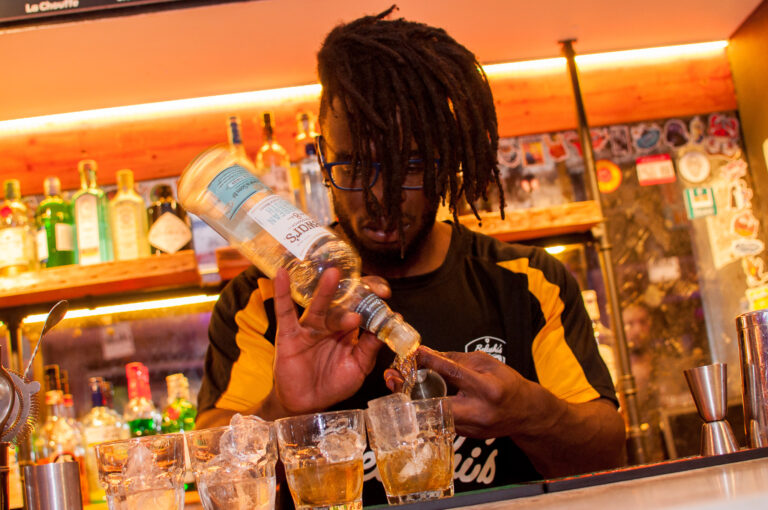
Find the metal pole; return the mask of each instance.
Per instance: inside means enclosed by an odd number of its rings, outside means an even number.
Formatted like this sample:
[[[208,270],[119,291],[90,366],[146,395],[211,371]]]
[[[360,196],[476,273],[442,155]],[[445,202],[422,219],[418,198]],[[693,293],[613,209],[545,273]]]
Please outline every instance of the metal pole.
[[[622,396],[629,428],[627,450],[630,464],[642,464],[646,462],[646,457],[642,439],[642,433],[638,408],[636,383],[631,371],[629,352],[625,335],[611,253],[612,248],[607,237],[606,220],[603,212],[597,178],[596,167],[590,131],[583,102],[573,46],[574,39],[560,41],[562,52],[567,62],[575,100],[579,132],[589,193],[598,206],[602,222],[592,230],[597,241],[600,264],[605,284],[611,320],[612,331],[616,340],[616,352],[618,356],[620,374],[618,388]]]

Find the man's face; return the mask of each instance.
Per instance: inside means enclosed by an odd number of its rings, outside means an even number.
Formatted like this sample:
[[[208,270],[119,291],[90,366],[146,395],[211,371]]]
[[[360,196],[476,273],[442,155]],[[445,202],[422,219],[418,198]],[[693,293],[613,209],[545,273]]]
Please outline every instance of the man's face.
[[[368,216],[362,191],[350,191],[340,190],[332,186],[333,205],[340,225],[365,262],[386,266],[397,266],[403,263],[397,225],[387,226],[386,218],[380,217],[376,218]],[[429,204],[422,190],[402,190],[401,219],[404,229],[404,247],[405,259],[419,250],[434,225],[438,204]],[[334,102],[334,108],[328,108],[325,116],[322,121],[321,130],[325,140],[325,157],[327,162],[344,161],[352,161],[353,141],[345,115],[338,102]],[[382,184],[387,178],[387,170],[383,168],[371,192],[377,200],[382,204],[383,190]]]
[[[625,334],[630,348],[634,350],[641,350],[647,348],[651,333],[650,328],[651,328],[650,319],[646,310],[640,306],[630,305],[628,308],[624,309],[622,317],[624,324]]]

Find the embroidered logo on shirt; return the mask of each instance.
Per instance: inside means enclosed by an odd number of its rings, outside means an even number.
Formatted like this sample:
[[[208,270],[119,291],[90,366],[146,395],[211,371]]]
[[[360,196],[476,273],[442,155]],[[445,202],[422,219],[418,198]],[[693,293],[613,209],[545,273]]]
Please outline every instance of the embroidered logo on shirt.
[[[465,352],[483,351],[504,363],[506,362],[506,358],[504,354],[505,350],[506,341],[492,336],[484,336],[473,340],[465,345]]]

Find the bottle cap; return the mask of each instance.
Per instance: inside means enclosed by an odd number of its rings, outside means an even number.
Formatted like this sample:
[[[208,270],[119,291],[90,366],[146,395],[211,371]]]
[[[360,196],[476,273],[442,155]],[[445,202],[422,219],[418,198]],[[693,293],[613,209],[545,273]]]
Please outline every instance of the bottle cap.
[[[134,185],[134,179],[133,172],[129,169],[121,169],[116,172],[117,182],[119,189],[132,189]]]
[[[150,199],[154,202],[164,198],[168,198],[173,199],[173,191],[170,185],[166,184],[157,184],[151,189],[150,194]]]
[[[89,160],[82,160],[78,162],[78,169],[81,173],[85,172],[89,172],[91,171],[96,172],[97,168],[97,164],[95,160],[87,159]]]
[[[58,177],[53,176],[51,177],[46,177],[43,182],[44,194],[49,197],[52,196],[56,196],[60,195],[61,191],[61,183]]]
[[[20,181],[17,179],[9,179],[4,181],[3,185],[5,200],[17,200],[21,198],[20,189]]]

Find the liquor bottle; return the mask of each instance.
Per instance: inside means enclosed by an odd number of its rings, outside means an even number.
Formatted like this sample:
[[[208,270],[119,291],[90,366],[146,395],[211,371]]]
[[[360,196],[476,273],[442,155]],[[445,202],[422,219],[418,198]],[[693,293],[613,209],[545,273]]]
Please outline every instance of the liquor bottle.
[[[191,222],[182,206],[174,199],[171,186],[164,184],[157,184],[150,190],[150,198],[152,202],[148,209],[149,220],[150,224],[148,237],[152,254],[175,253],[180,250],[192,249],[192,237]]]
[[[74,421],[75,417],[74,401],[71,392],[68,374],[68,371],[64,369],[60,369],[59,374],[63,400],[63,415],[68,418]],[[80,424],[75,421],[79,426]]]
[[[256,174],[264,185],[268,187],[275,193],[281,196],[290,202],[294,201],[290,181],[290,159],[286,150],[274,139],[273,130],[273,115],[267,111],[263,115],[263,135],[264,141],[256,156]]]
[[[298,163],[300,178],[300,184],[301,202],[303,210],[312,217],[317,219],[323,225],[329,225],[333,220],[334,216],[327,187],[324,182],[324,176],[319,162],[317,158],[314,138],[317,134],[314,129],[314,125],[310,114],[303,113],[299,115],[299,133],[297,137],[297,143],[304,157]]]
[[[35,240],[29,218],[29,212],[27,206],[21,201],[20,184],[17,179],[10,179],[3,182],[5,200],[0,205],[0,251],[0,276],[13,276],[36,268],[36,257],[34,245]]]
[[[75,220],[78,260],[80,265],[89,265],[113,260],[113,251],[109,220],[108,200],[103,190],[97,186],[96,177],[96,162],[92,160],[83,160],[78,163],[81,185],[80,189],[76,191],[72,198],[73,215]]]
[[[105,406],[103,379],[99,377],[93,377],[88,380],[91,393],[92,408],[83,418],[81,422],[84,429],[84,436],[86,447],[86,469],[88,478],[89,496],[91,503],[105,501],[105,491],[99,484],[98,471],[98,465],[95,453],[95,446],[101,443],[125,438],[124,431],[124,426],[120,417]]]
[[[46,177],[43,183],[45,198],[37,207],[35,216],[37,231],[37,254],[41,267],[55,267],[77,263],[74,242],[74,221],[72,215],[71,205],[61,197],[61,183],[57,177]]]
[[[178,186],[180,200],[186,208],[206,222],[270,278],[274,277],[279,267],[285,267],[289,271],[292,298],[300,305],[307,306],[323,270],[335,266],[342,275],[333,301],[334,306],[353,311],[362,315],[362,327],[374,333],[394,351],[400,360],[409,362],[407,378],[413,377],[412,355],[420,343],[420,335],[360,280],[360,259],[352,247],[318,222],[266,187],[255,174],[252,165],[247,159],[239,158],[226,147],[216,146],[203,152],[182,172]]]
[[[133,362],[126,365],[126,373],[128,385],[128,394],[129,400],[124,409],[124,419],[130,430],[131,437],[138,437],[157,434],[160,430],[160,417],[153,403],[150,389],[148,368],[139,362]]]
[[[166,377],[168,392],[168,399],[167,404],[163,411],[161,428],[163,433],[168,433],[194,430],[195,418],[197,413],[196,406],[190,401],[189,386],[187,378],[182,373],[176,373]]]
[[[109,202],[109,206],[114,254],[115,260],[130,260],[150,256],[150,249],[148,239],[148,226],[146,204],[144,200],[134,189],[134,179],[133,172],[128,169],[117,170],[117,191],[115,195]]]
[[[583,290],[582,296],[586,309],[591,321],[594,334],[598,347],[599,352],[609,371],[612,380],[615,385],[618,381],[616,364],[614,352],[614,336],[611,330],[603,325],[601,321],[600,311],[595,290]]]
[[[227,122],[227,129],[229,145],[230,149],[239,156],[248,159],[248,158],[242,139],[242,131],[240,118],[236,115],[229,115]]]
[[[40,464],[65,460],[73,460],[79,463],[81,489],[83,498],[86,502],[89,492],[85,467],[85,445],[81,429],[74,420],[65,416],[63,401],[63,392],[61,388],[60,372],[58,365],[48,365],[44,368],[46,388],[45,401],[47,407],[46,420],[39,429],[33,446],[36,461]]]

